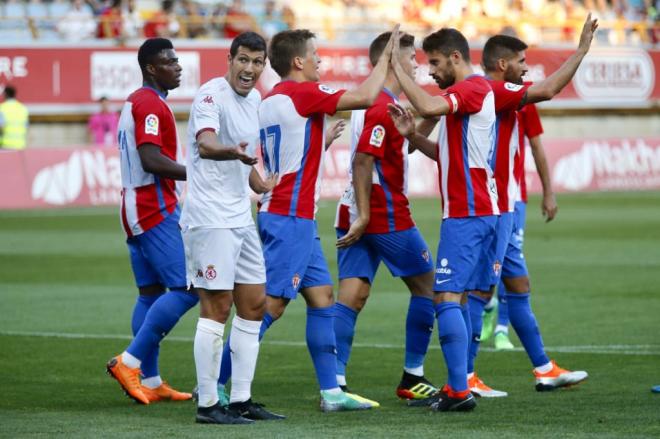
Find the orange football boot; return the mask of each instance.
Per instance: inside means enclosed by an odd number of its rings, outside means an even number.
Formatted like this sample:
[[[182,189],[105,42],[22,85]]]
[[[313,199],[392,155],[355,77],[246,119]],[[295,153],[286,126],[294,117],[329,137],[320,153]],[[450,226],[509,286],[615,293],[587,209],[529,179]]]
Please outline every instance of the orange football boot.
[[[143,385],[141,387],[143,394],[147,397],[150,402],[165,401],[183,401],[192,399],[192,394],[190,393],[180,392],[175,390],[165,382],[164,382],[158,387],[154,389],[149,388]]]
[[[150,401],[143,392],[140,382],[140,376],[141,372],[139,368],[130,368],[124,364],[120,354],[109,361],[106,366],[108,374],[117,380],[124,391],[127,395],[138,403],[147,405]]]

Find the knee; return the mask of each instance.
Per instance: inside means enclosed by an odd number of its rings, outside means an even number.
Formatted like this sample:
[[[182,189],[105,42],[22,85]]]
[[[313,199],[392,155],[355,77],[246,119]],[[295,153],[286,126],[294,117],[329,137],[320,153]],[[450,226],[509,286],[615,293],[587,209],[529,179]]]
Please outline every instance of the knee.
[[[522,294],[530,292],[531,287],[529,278],[525,276],[526,277],[522,277],[505,279],[504,282],[508,292],[511,293]]]
[[[279,319],[283,314],[286,308],[288,301],[281,299],[275,299],[268,297],[265,300],[264,310],[270,315],[274,321]]]
[[[254,320],[252,321],[262,320],[266,309],[266,300],[265,296],[250,302],[247,306],[243,305],[241,308],[236,310],[237,314],[240,317],[247,320]]]

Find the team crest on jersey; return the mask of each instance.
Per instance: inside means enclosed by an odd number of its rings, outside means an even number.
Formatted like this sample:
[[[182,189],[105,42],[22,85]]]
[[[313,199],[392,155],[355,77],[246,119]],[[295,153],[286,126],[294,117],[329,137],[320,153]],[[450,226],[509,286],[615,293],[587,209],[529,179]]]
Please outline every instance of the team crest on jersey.
[[[158,135],[159,121],[158,117],[154,114],[150,114],[146,116],[145,121],[145,134],[147,134]]]
[[[200,101],[203,103],[209,104],[213,104],[214,102],[213,97],[211,95],[207,95]]]
[[[500,275],[501,269],[501,264],[499,261],[495,261],[495,262],[493,265],[493,270],[495,275],[498,276]]]
[[[216,278],[217,274],[216,270],[214,269],[214,265],[208,265],[204,275],[207,280],[213,280]]]
[[[424,260],[428,263],[430,259],[430,255],[428,251],[426,249],[422,251],[421,255]]]
[[[328,86],[323,84],[319,84],[319,90],[327,94],[334,94],[338,91]]]
[[[523,87],[523,85],[513,83],[509,82],[505,82],[504,86],[506,90],[513,91],[511,92],[516,92],[522,89]]]
[[[371,136],[370,139],[369,144],[376,147],[381,147],[384,139],[385,137],[385,130],[383,126],[379,125],[376,125],[372,130]]]
[[[299,285],[300,285],[301,278],[300,278],[299,274],[296,273],[292,278],[292,284],[293,288],[297,290]]]

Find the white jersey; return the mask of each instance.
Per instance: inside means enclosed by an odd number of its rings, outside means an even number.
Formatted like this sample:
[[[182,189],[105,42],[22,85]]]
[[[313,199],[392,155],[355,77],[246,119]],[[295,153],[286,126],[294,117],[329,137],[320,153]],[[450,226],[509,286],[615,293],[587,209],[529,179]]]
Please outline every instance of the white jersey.
[[[237,145],[241,142],[247,142],[246,153],[254,157],[259,139],[258,109],[261,99],[259,92],[253,89],[246,97],[237,94],[224,78],[215,78],[201,86],[195,97],[191,110],[188,128],[188,137],[190,148],[187,167],[187,192],[181,219],[182,228],[204,227],[215,228],[230,228],[243,227],[254,224],[251,212],[249,177],[252,167],[237,160],[221,161],[200,158],[197,140],[197,135],[206,130],[212,130],[217,134],[219,143],[226,146]]]

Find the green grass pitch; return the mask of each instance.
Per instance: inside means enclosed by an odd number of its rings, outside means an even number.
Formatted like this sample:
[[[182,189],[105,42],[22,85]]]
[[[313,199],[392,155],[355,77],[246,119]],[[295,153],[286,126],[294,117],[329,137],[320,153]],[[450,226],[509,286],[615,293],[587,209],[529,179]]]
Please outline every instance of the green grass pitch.
[[[402,368],[405,313],[409,296],[402,283],[381,267],[371,298],[358,323],[354,350],[348,372],[349,383],[356,392],[381,402],[382,407],[368,412],[322,414],[318,408],[318,390],[304,340],[304,308],[302,298],[292,303],[281,321],[275,323],[264,339],[253,389],[254,398],[288,417],[287,421],[240,427],[195,425],[193,403],[166,403],[138,406],[124,396],[115,381],[105,375],[105,362],[129,343],[130,316],[136,293],[115,208],[0,212],[0,437],[298,437],[520,437],[660,437],[660,395],[651,394],[650,386],[660,383],[660,192],[559,196],[560,212],[555,222],[543,224],[537,197],[529,201],[526,253],[531,273],[533,304],[550,356],[564,367],[589,371],[589,381],[574,388],[547,393],[536,393],[528,359],[523,351],[503,353],[484,349],[477,361],[477,371],[493,387],[509,391],[509,398],[480,401],[475,412],[468,414],[442,414],[406,407],[393,395]],[[176,389],[191,390],[195,383],[192,346],[197,310],[192,310],[161,345],[161,373]],[[418,200],[413,203],[413,215],[434,254],[437,245],[440,213],[438,200]],[[335,203],[323,202],[319,214],[319,228],[331,269],[336,270],[333,223]],[[435,334],[425,366],[427,376],[438,385],[445,381],[445,368]]]

